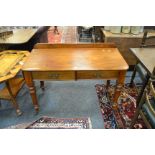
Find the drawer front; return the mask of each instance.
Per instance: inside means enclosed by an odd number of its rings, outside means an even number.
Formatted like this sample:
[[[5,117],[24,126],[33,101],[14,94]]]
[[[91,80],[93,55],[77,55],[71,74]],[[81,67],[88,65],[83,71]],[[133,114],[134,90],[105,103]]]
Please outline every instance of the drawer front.
[[[75,73],[70,71],[51,71],[47,72],[41,71],[43,72],[32,72],[32,75],[34,79],[45,80],[74,80],[75,78]]]
[[[118,76],[118,71],[77,71],[77,79],[116,79]]]

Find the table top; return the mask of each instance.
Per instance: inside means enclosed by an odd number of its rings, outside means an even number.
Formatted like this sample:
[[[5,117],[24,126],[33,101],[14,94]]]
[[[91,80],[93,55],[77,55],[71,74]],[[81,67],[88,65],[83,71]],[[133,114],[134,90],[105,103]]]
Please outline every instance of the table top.
[[[106,36],[105,37],[121,38],[143,38],[144,33],[140,33],[136,35],[129,33],[128,34],[122,33],[116,34],[112,33],[109,31],[107,31],[102,28],[101,29],[102,33]],[[155,35],[155,31],[151,30],[153,31],[149,31],[148,34],[148,36],[154,36]]]
[[[11,67],[10,66],[9,72],[6,72],[8,73],[4,76],[0,76],[0,83],[6,81],[7,80],[15,77],[22,67],[28,56],[30,54],[29,51],[25,51],[13,50],[7,50],[2,52],[1,51],[0,56],[6,53],[7,55],[7,53],[10,54],[8,53],[12,54],[16,54],[21,53],[24,55],[21,60],[20,58],[18,61],[18,62]]]
[[[92,70],[126,70],[128,69],[128,65],[124,59],[121,55],[117,48],[56,48],[54,49],[33,49],[27,60],[22,68],[23,71],[78,71],[85,70],[83,71]]]
[[[8,36],[8,37],[4,39],[0,38],[0,44],[22,44],[28,42],[33,36],[37,31],[38,30],[37,28],[33,29],[32,28],[30,29],[15,29],[13,30],[13,34]]]
[[[149,74],[152,74],[153,70],[153,69],[155,66],[155,48],[132,48],[130,49],[132,52],[141,63],[146,70],[147,70]]]

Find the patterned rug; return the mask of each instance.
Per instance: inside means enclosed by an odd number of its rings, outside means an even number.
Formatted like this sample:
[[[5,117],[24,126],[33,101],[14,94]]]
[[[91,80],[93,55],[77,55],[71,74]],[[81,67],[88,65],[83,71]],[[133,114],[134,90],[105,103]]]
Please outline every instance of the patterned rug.
[[[131,88],[130,89],[129,84],[126,84],[124,87],[118,100],[118,108],[119,108],[118,112],[112,110],[112,101],[114,93],[115,87],[114,85],[111,85],[107,91],[105,84],[101,85],[98,84],[95,86],[101,109],[102,115],[103,115],[104,123],[106,129],[114,129],[118,128],[121,129],[121,128],[125,129],[129,128],[130,124],[135,112],[136,108],[136,99],[138,95],[137,89],[135,87]],[[134,128],[145,128],[145,126],[141,118],[138,118],[138,120],[136,124],[135,123]],[[138,86],[138,89],[140,89],[140,86]]]
[[[54,27],[50,27],[50,29],[48,31],[48,43],[77,43],[78,39],[77,38],[77,30],[76,26],[62,26],[64,27],[58,26],[58,30],[59,34],[55,34],[54,31]]]
[[[63,29],[63,33],[61,42],[64,43],[77,43],[78,42],[77,27],[75,26],[64,26]]]
[[[13,126],[12,126],[7,129],[91,129],[92,127],[91,123],[90,118],[54,118],[46,117],[47,116],[43,117],[32,123],[26,123]]]
[[[61,43],[62,35],[63,30],[62,27],[58,27],[58,30],[59,34],[55,34],[54,31],[54,27],[50,27],[49,31],[48,29],[48,35],[47,33],[48,37],[48,43]]]

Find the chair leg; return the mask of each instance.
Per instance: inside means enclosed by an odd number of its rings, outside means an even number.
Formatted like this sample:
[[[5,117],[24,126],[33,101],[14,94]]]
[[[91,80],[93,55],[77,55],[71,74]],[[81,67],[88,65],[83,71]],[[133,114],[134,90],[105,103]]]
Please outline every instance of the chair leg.
[[[10,86],[9,81],[6,81],[6,86],[8,90],[10,96],[11,102],[12,100],[13,105],[16,110],[17,115],[20,116],[22,113],[20,110],[18,105],[12,93]]]
[[[40,81],[40,88],[44,91],[45,90],[44,81]]]
[[[138,108],[136,111],[131,123],[130,128],[131,129],[133,129],[134,124],[135,124],[137,119],[138,119],[140,109]]]
[[[0,102],[0,109],[2,105],[1,104],[1,99]]]
[[[145,96],[144,93],[137,108],[133,118],[131,122],[130,128],[131,130],[136,122],[136,120],[137,120],[140,113],[140,110],[142,106],[145,101]]]
[[[130,87],[132,87],[134,82],[134,80],[136,73],[136,67],[135,67],[132,75],[130,83]]]

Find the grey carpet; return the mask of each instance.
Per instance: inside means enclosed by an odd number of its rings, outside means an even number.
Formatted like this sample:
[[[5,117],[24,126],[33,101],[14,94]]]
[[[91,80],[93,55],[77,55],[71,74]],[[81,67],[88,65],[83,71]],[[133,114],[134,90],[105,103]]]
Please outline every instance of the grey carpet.
[[[31,122],[41,117],[42,116],[46,116],[64,118],[90,117],[92,124],[92,128],[104,128],[103,119],[100,110],[96,93],[94,85],[97,83],[101,83],[104,81],[96,81],[86,80],[84,81],[54,81],[56,82],[46,81],[45,84],[46,88],[44,92],[39,88],[39,82],[37,81],[35,82],[36,86],[38,99],[40,107],[40,111],[37,115],[35,114],[31,99],[28,90],[28,89],[25,85],[24,88],[20,92],[17,98],[17,102],[19,103],[20,107],[23,112],[23,116],[17,117],[15,111],[12,107],[10,103],[11,102],[2,101],[2,106],[0,112],[0,128],[4,128],[13,125],[27,122]]]
[[[101,84],[105,81],[101,80],[80,80],[78,81],[46,81],[45,84],[46,88],[44,92],[39,88],[39,83],[40,82],[36,81],[35,82],[40,109],[39,113],[36,115],[34,110],[27,86],[25,85],[18,95],[17,97],[17,101],[23,113],[23,115],[19,117],[17,117],[15,111],[12,107],[11,102],[2,100],[1,102],[0,115],[0,128],[5,128],[17,124],[31,122],[36,120],[43,116],[56,117],[61,118],[90,117],[92,124],[92,128],[98,128],[96,129],[104,128],[104,125],[102,115],[100,110],[97,96],[96,91],[94,86],[97,84]],[[128,72],[127,75],[126,80],[126,84],[130,80],[132,72]],[[140,82],[137,76],[136,78],[136,82]],[[0,85],[1,88],[4,85]]]

